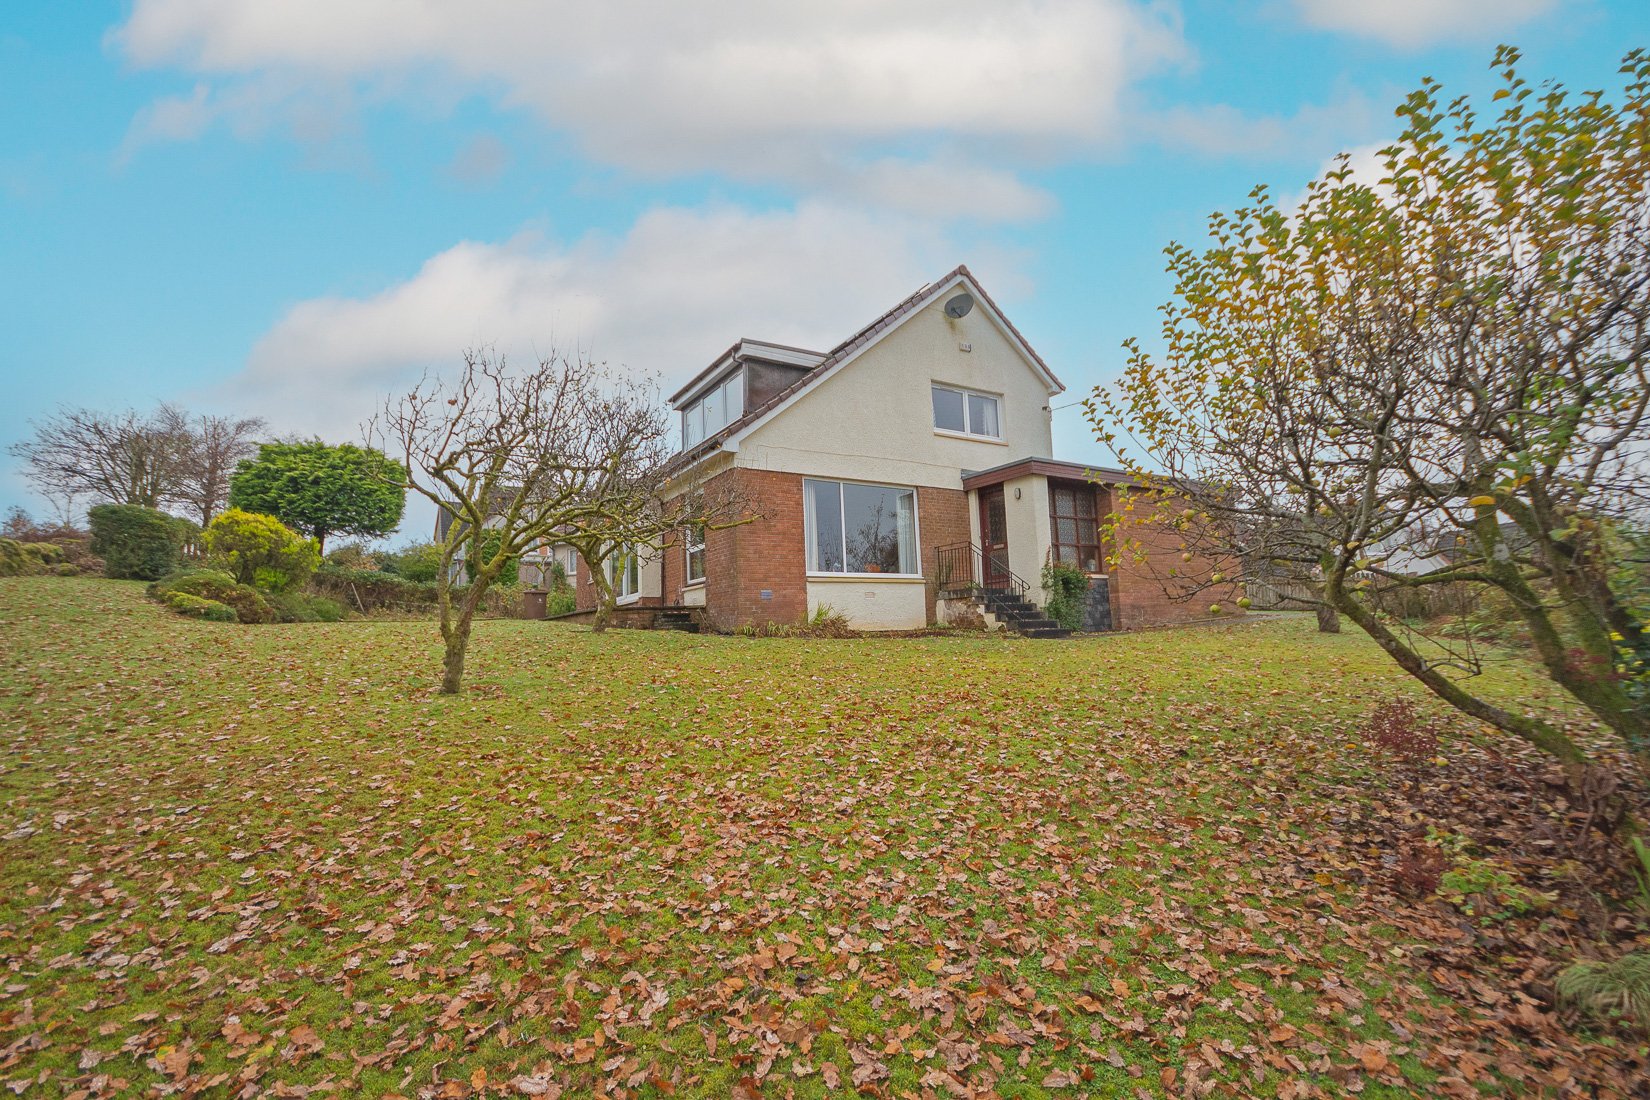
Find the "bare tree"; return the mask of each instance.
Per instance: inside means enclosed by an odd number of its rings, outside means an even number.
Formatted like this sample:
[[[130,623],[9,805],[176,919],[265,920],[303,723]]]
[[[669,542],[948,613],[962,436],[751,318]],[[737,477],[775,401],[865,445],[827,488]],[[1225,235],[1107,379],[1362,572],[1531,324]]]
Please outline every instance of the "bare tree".
[[[1280,210],[1261,189],[1249,207],[1212,219],[1209,249],[1170,248],[1177,300],[1165,308],[1163,357],[1134,348],[1120,388],[1093,398],[1089,416],[1145,485],[1171,486],[1193,498],[1185,513],[1157,517],[1178,527],[1189,548],[1240,556],[1322,584],[1318,600],[1363,628],[1400,666],[1456,708],[1580,767],[1589,755],[1554,723],[1471,690],[1480,659],[1470,646],[1413,630],[1379,611],[1381,593],[1465,586],[1479,600],[1500,600],[1524,625],[1546,674],[1618,737],[1650,773],[1650,625],[1613,582],[1620,529],[1650,505],[1650,112],[1650,53],[1625,59],[1626,89],[1617,104],[1594,92],[1573,100],[1555,86],[1537,93],[1516,76],[1517,52],[1502,49],[1501,114],[1485,125],[1464,98],[1444,105],[1430,82],[1400,109],[1406,130],[1384,154],[1380,178],[1366,185],[1343,166],[1312,185],[1298,210]]]
[[[439,608],[444,651],[442,693],[457,693],[461,685],[474,614],[508,562],[539,542],[561,538],[557,531],[603,521],[611,485],[627,483],[638,449],[647,447],[659,415],[651,387],[614,375],[583,357],[552,353],[527,370],[513,373],[503,357],[487,351],[470,351],[452,383],[427,378],[408,395],[390,398],[367,428],[368,443],[402,459],[409,476],[404,487],[426,497],[455,518],[442,544]],[[460,585],[454,566],[461,548],[467,548],[474,573],[467,585]],[[498,537],[483,541],[483,529]]]
[[[189,444],[180,480],[172,495],[176,502],[191,509],[204,529],[227,503],[230,479],[240,461],[257,453],[257,438],[268,430],[263,418],[222,416],[203,414],[195,416],[188,426]]]
[[[182,481],[192,447],[189,417],[175,406],[163,405],[144,415],[129,409],[115,414],[63,406],[54,415],[31,423],[33,438],[11,445],[9,452],[26,463],[25,476],[47,497],[66,510],[81,498],[158,508],[172,500]]]

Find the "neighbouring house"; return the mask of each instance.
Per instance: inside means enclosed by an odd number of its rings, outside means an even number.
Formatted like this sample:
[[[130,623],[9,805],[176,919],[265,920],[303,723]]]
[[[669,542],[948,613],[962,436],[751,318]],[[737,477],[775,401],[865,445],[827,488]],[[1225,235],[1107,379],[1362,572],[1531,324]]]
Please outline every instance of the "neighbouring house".
[[[525,588],[548,589],[553,586],[555,565],[561,565],[566,582],[572,583],[578,560],[577,552],[571,547],[560,543],[541,541],[529,547],[519,558],[518,581]],[[455,523],[464,525],[450,505],[437,509],[433,538],[436,543],[445,543]],[[453,557],[450,573],[451,579],[457,580],[465,575],[468,543],[460,543]],[[490,512],[484,527],[496,526],[497,515]]]
[[[742,338],[669,399],[681,420],[682,448],[672,467],[677,477],[709,486],[726,478],[759,518],[742,525],[691,533],[605,563],[617,591],[621,623],[646,621],[646,609],[684,610],[713,630],[800,622],[826,607],[860,630],[905,630],[941,622],[1001,621],[1037,635],[1058,633],[1035,609],[1045,601],[1040,580],[1046,562],[1067,561],[1091,576],[1087,629],[1126,629],[1206,617],[1210,609],[1166,596],[1161,579],[1185,567],[1176,532],[1143,525],[1135,535],[1144,550],[1108,570],[1102,522],[1130,481],[1123,472],[1053,459],[1050,404],[1065,387],[964,266],[925,286],[827,352]],[[595,589],[582,562],[576,568],[577,607],[594,609]]]

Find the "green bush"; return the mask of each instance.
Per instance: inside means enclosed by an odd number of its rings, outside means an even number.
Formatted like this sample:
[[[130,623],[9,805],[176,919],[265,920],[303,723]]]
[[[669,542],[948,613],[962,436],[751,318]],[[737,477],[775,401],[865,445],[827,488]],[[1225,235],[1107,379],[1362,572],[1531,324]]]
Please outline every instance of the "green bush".
[[[69,577],[81,575],[82,571],[80,566],[76,564],[68,562],[64,562],[53,567],[52,572],[55,575],[61,577]]]
[[[219,570],[203,569],[175,574],[150,585],[148,592],[153,597],[168,603],[172,595],[180,595],[228,606],[236,613],[237,621],[249,624],[260,624],[275,621],[276,613],[264,595],[250,586],[239,583],[229,574]]]
[[[311,578],[311,588],[349,608],[368,613],[382,610],[397,611],[424,611],[434,607],[440,591],[435,583],[417,583],[385,571],[347,569],[324,564]]]
[[[1054,562],[1044,566],[1042,577],[1042,586],[1046,597],[1043,611],[1051,619],[1067,630],[1079,630],[1082,625],[1089,583],[1087,575],[1075,566],[1064,562]]]
[[[571,613],[576,609],[576,600],[574,590],[570,587],[553,588],[546,596],[546,614],[550,617]]]
[[[338,622],[344,617],[343,608],[335,601],[323,596],[293,592],[271,593],[267,598],[273,610],[277,621],[287,623]]]
[[[422,542],[408,545],[378,556],[378,565],[381,570],[415,583],[428,583],[436,581],[440,575],[442,547],[434,542]]]
[[[34,561],[37,567],[37,571],[46,571],[47,567],[55,566],[64,562],[65,558],[63,550],[55,545],[47,543],[24,543],[21,547],[23,553]]]
[[[205,544],[210,555],[223,561],[239,583],[275,591],[297,587],[315,571],[320,561],[319,548],[314,540],[301,537],[274,517],[231,508],[218,516],[205,531]]]
[[[10,577],[31,575],[35,570],[35,562],[23,552],[22,545],[16,541],[8,538],[0,538],[0,577]]]
[[[156,510],[134,505],[100,504],[90,509],[88,516],[92,533],[90,552],[104,559],[106,572],[109,577],[156,580],[176,569],[182,547],[197,535],[198,529],[194,524]]]
[[[232,607],[214,600],[197,597],[184,592],[167,592],[162,598],[162,602],[174,611],[187,616],[207,621],[232,623],[240,621],[236,611]]]
[[[351,540],[343,543],[326,552],[324,562],[347,568],[364,569],[380,568],[379,557],[370,550],[366,542],[359,540]]]

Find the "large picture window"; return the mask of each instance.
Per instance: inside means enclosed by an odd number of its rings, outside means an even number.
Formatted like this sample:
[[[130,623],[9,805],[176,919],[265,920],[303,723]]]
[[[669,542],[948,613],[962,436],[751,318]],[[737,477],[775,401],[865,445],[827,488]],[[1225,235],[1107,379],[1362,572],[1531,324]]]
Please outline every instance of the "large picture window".
[[[1083,484],[1051,483],[1049,487],[1053,554],[1056,560],[1090,572],[1100,572],[1099,528],[1094,486]]]
[[[919,575],[914,489],[804,479],[807,570],[818,573]]]
[[[931,387],[935,429],[1001,440],[998,397],[992,395],[936,384]]]

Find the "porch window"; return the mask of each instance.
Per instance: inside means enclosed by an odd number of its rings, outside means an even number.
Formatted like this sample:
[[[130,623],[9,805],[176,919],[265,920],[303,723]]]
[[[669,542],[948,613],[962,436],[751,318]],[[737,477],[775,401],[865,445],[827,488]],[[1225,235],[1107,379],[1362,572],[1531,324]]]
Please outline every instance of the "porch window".
[[[639,558],[634,548],[627,545],[609,556],[606,563],[608,578],[613,587],[616,599],[624,600],[639,595]]]
[[[804,479],[805,526],[808,572],[820,573],[920,575],[917,551],[915,491],[905,488]]]
[[[931,389],[935,429],[1001,440],[999,400],[996,396],[949,386],[934,384]]]
[[[692,524],[687,527],[685,532],[686,578],[689,583],[705,580],[705,527],[701,524]]]
[[[1099,572],[1101,560],[1095,490],[1089,485],[1050,483],[1050,493],[1052,554],[1056,561],[1074,565],[1087,572]]]

